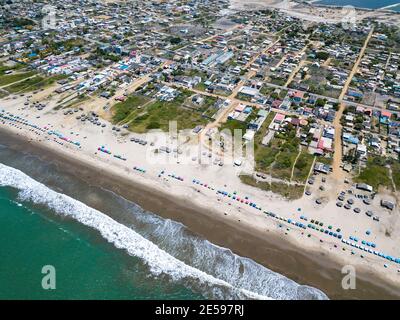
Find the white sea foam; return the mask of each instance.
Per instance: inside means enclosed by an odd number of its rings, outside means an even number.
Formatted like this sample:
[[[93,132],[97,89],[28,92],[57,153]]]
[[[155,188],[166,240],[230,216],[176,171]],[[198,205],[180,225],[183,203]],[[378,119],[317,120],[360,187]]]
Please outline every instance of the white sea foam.
[[[126,226],[115,221],[106,215],[66,195],[58,193],[31,178],[19,170],[0,164],[0,186],[5,186],[14,188],[20,190],[19,197],[21,201],[30,201],[36,204],[45,205],[57,213],[74,219],[85,225],[98,230],[103,237],[117,248],[124,249],[131,255],[140,258],[143,262],[147,264],[152,274],[156,276],[161,275],[167,275],[174,281],[186,281],[197,282],[196,287],[201,288],[206,288],[218,294],[220,298],[227,298],[232,297],[239,298],[262,299],[271,299],[270,297],[257,294],[257,293],[232,285],[225,281],[214,277],[204,272],[184,263],[161,249],[153,243]],[[224,292],[230,292],[228,297]]]
[[[180,223],[167,219],[162,218],[150,212],[145,211],[135,204],[126,200],[120,200],[118,205],[122,205],[125,211],[133,213],[137,221],[135,230],[153,242],[158,244],[161,248],[189,265],[194,266],[198,269],[219,279],[235,285],[237,287],[251,291],[263,296],[268,296],[274,299],[327,299],[327,296],[321,291],[315,288],[308,286],[299,284],[292,280],[257,263],[251,259],[239,256],[234,253],[230,250],[213,244],[208,241],[190,233],[186,227]],[[120,197],[114,194],[115,197],[120,198]]]

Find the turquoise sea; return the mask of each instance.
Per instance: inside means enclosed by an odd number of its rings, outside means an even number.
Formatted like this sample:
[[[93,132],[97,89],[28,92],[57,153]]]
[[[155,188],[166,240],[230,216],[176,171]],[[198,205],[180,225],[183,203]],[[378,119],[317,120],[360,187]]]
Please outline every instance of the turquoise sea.
[[[386,7],[390,6],[394,6],[388,9],[396,11],[400,11],[400,1],[398,0],[322,0],[320,1],[315,1],[316,4],[334,5],[341,6],[351,5],[355,7],[373,9],[383,8]]]
[[[0,299],[196,299],[203,298],[201,294],[192,291],[182,285],[148,276],[148,270],[139,259],[128,255],[124,251],[119,250],[88,228],[73,222],[66,223],[61,221],[50,212],[27,204],[21,205],[16,198],[16,193],[8,188],[0,188],[0,240],[2,244],[0,252]],[[43,290],[41,283],[44,276],[41,272],[44,265],[53,265],[56,271],[56,290]]]
[[[316,288],[301,285],[250,260],[236,255],[227,249],[216,246],[192,233],[183,225],[168,219],[164,219],[109,191],[88,184],[83,177],[66,174],[62,164],[45,157],[38,157],[27,152],[18,151],[6,146],[7,138],[0,135],[0,242],[0,299],[257,299],[327,299],[326,295]],[[49,265],[56,269],[56,290],[46,290],[42,289],[42,268]]]

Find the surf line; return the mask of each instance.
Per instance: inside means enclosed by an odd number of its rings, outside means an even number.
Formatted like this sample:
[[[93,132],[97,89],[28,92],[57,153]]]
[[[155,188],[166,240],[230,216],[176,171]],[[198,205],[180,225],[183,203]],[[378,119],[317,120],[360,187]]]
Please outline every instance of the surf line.
[[[179,315],[185,318],[188,314],[190,307],[174,306],[172,307],[164,305],[166,304],[161,304],[163,305],[161,306],[156,307],[155,314],[158,315]]]

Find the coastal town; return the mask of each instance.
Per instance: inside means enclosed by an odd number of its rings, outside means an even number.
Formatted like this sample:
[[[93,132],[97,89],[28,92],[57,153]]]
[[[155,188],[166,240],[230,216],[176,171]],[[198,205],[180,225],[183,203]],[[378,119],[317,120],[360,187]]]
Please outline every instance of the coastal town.
[[[368,17],[352,25],[305,20],[278,9],[235,10],[228,0],[122,1],[97,2],[82,0],[78,7],[75,1],[3,1],[0,22],[0,127],[66,154],[111,170],[169,193],[191,198],[199,205],[209,205],[223,217],[264,232],[270,230],[306,249],[324,252],[342,261],[354,263],[386,280],[398,289],[400,285],[400,226],[398,205],[400,181],[400,33],[398,25]],[[239,145],[244,149],[252,148],[251,158],[230,151],[234,148],[231,137],[239,132]],[[177,135],[165,136],[171,129],[171,122],[176,123]],[[393,20],[400,19],[400,14],[393,13]]]

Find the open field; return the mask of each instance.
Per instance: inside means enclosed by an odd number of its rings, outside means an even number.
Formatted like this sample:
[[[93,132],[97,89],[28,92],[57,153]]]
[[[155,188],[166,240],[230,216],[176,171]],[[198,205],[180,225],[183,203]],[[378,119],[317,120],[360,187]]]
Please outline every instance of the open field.
[[[273,182],[271,183],[267,182],[259,181],[250,176],[246,176],[242,175],[240,178],[242,182],[248,185],[253,186],[265,191],[270,191],[274,193],[278,194],[289,200],[293,200],[298,199],[303,195],[304,187],[300,185],[299,186],[293,185],[288,185],[284,183]]]
[[[64,77],[66,76],[60,75],[50,77],[46,77],[40,76],[38,75],[10,85],[4,88],[6,90],[10,93],[16,93],[33,91],[46,88],[56,83],[56,81],[66,78]]]
[[[132,95],[128,97],[126,101],[122,102],[120,102],[114,105],[112,110],[113,114],[113,121],[114,123],[118,123],[122,122],[126,123],[133,119],[133,117],[138,108],[143,105],[150,100],[146,97],[141,95]]]
[[[177,121],[178,130],[185,129],[191,129],[201,124],[205,124],[208,122],[206,118],[202,117],[201,113],[187,108],[181,107],[185,101],[191,94],[191,93],[185,91],[172,101],[168,102],[162,101],[156,101],[147,105],[142,109],[137,108],[127,115],[126,112],[120,111],[119,115],[117,119],[122,119],[121,121],[126,122],[126,118],[121,118],[125,113],[129,119],[129,129],[134,132],[141,133],[147,132],[148,130],[155,129],[160,129],[164,131],[168,131],[169,125],[169,121]],[[144,103],[144,100],[137,100],[136,102]]]
[[[370,157],[366,163],[366,167],[362,169],[360,173],[354,180],[358,182],[363,182],[368,184],[372,186],[377,191],[379,187],[385,187],[391,190],[392,185],[389,173],[389,169],[384,165],[386,164],[385,160],[380,157]]]
[[[2,76],[0,73],[0,87],[4,87],[5,86],[30,77],[34,76],[36,73],[33,71],[28,71],[30,72],[25,72],[12,74],[8,75],[3,74]]]

